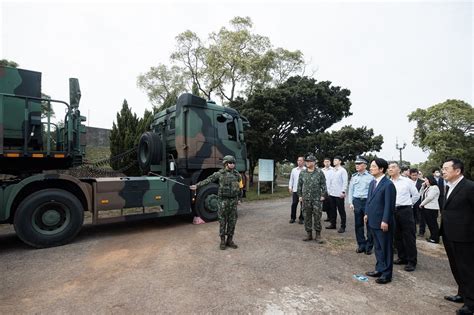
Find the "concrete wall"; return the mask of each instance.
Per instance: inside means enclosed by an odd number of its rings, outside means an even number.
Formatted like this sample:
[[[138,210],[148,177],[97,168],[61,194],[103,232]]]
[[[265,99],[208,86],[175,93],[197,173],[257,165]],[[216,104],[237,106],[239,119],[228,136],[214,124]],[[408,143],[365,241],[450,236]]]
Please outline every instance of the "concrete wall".
[[[87,143],[87,147],[109,147],[110,145],[110,136],[111,130],[109,129],[100,128],[92,127],[86,127],[87,131],[87,137],[86,135]]]

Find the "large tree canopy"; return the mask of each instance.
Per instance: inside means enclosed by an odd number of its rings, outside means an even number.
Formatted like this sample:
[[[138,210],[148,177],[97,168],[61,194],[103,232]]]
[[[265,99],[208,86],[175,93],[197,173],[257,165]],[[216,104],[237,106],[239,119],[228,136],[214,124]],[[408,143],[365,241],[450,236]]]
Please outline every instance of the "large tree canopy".
[[[408,116],[409,120],[416,122],[413,144],[419,146],[424,151],[430,154],[426,165],[441,165],[444,160],[448,157],[455,157],[460,158],[464,162],[466,170],[466,175],[473,179],[474,173],[474,166],[472,161],[474,154],[474,108],[469,104],[460,100],[448,100],[442,103],[434,105],[426,109],[417,109]]]
[[[316,135],[323,132],[332,125],[343,118],[351,115],[350,108],[351,104],[349,99],[350,91],[337,86],[332,86],[330,81],[317,82],[313,78],[296,76],[290,78],[285,82],[274,88],[269,88],[258,90],[246,101],[239,99],[231,103],[231,106],[237,109],[248,118],[251,126],[246,132],[246,138],[251,164],[255,165],[258,158],[268,158],[277,160],[292,159],[297,155],[302,153],[299,140]],[[309,148],[308,144],[305,149]]]
[[[188,30],[176,35],[176,49],[170,55],[171,66],[160,64],[152,68],[146,73],[139,76],[137,83],[147,94],[151,102],[163,109],[174,101],[164,104],[167,99],[171,98],[175,100],[180,93],[193,90],[209,100],[214,96],[220,97],[222,102],[231,102],[239,96],[247,96],[252,94],[255,89],[271,86],[284,82],[289,76],[303,73],[305,66],[303,55],[299,50],[291,51],[281,48],[273,48],[268,37],[253,33],[253,23],[249,17],[235,17],[230,22],[230,27],[223,27],[217,32],[213,32],[209,34],[207,41],[202,40],[195,32]]]
[[[374,136],[373,129],[365,127],[366,126],[355,128],[349,125],[343,127],[339,130],[317,134],[302,138],[296,139],[296,143],[298,151],[303,153],[308,152],[313,152],[318,160],[321,161],[326,157],[332,158],[337,155],[341,156],[344,161],[352,161],[356,159],[357,155],[367,154],[367,153],[380,151],[383,143],[383,137],[380,135]]]

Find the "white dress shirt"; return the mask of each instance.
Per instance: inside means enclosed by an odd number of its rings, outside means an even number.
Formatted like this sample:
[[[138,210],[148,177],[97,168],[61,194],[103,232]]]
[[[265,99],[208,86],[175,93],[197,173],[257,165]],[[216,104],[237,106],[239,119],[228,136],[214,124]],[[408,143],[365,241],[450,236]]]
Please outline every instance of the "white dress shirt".
[[[327,183],[328,194],[331,196],[338,197],[344,192],[346,192],[347,187],[348,183],[348,176],[347,172],[344,167],[338,166],[340,167],[334,167],[331,172],[330,177],[329,183]]]
[[[292,189],[292,192],[297,192],[298,181],[300,172],[305,169],[307,168],[303,166],[304,167],[296,167],[292,169],[289,182],[289,188]]]
[[[396,190],[396,206],[411,206],[417,202],[420,197],[420,195],[413,181],[406,177],[400,176],[396,179],[391,178],[391,180],[395,186]]]
[[[459,182],[465,177],[462,174],[456,181],[452,182],[453,183],[447,182],[446,184],[449,188],[448,192],[446,196],[446,200],[448,199],[451,193]]]

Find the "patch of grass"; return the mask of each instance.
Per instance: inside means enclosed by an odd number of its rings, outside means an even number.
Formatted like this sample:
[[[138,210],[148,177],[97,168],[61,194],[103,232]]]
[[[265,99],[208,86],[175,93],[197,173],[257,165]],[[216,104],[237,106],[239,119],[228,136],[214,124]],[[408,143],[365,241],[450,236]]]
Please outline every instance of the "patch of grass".
[[[110,157],[110,148],[108,147],[87,147],[86,150],[86,157],[90,162],[94,162]]]
[[[257,191],[257,187],[258,187],[257,183],[254,183],[253,187],[249,187],[246,193],[246,198],[244,198],[244,201],[265,200],[283,198],[290,198],[291,196],[288,191],[288,187],[281,187],[275,186],[274,188],[274,192],[272,195],[271,191],[271,187],[268,191],[262,192],[262,186],[260,191],[260,195],[258,197]]]

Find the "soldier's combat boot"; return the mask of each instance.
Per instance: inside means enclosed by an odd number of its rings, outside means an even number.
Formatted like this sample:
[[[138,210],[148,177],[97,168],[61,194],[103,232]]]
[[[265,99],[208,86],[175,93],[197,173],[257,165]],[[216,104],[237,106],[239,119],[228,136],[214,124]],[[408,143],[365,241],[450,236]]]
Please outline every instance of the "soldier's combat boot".
[[[313,239],[312,234],[312,232],[307,232],[307,237],[302,240],[305,241],[309,241]]]
[[[235,249],[239,248],[238,247],[233,241],[233,236],[229,235],[231,236],[228,236],[226,244],[229,247]]]
[[[323,239],[321,237],[321,233],[317,231],[316,234],[315,239],[316,243],[320,244],[324,244],[325,243]]]
[[[226,249],[226,245],[225,236],[221,236],[221,240],[220,247],[221,250],[225,250]]]

